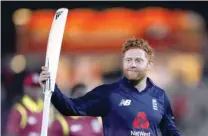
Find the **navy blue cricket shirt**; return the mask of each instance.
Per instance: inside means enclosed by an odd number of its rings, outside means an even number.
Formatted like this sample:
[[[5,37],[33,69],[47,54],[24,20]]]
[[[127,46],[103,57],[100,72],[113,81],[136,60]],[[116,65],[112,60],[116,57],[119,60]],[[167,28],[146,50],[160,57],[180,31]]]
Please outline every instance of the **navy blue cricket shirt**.
[[[101,116],[103,121],[103,126],[104,136],[158,136],[158,130],[160,130],[163,136],[180,136],[179,132],[175,125],[174,119],[169,101],[165,91],[158,87],[147,77],[147,85],[146,89],[140,92],[136,89],[128,79],[124,77],[120,80],[111,84],[105,84],[97,87],[83,96],[75,99],[69,98],[62,94],[60,90],[57,85],[52,95],[52,99],[51,100],[56,109],[61,113],[66,116]]]

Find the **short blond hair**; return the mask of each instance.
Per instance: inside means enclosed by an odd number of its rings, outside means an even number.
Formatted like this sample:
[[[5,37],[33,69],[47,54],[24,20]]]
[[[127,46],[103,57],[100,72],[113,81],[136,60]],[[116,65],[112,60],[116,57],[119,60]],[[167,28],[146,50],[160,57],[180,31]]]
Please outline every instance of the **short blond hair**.
[[[148,41],[147,41],[143,39],[136,39],[135,37],[133,38],[132,38],[126,41],[123,45],[123,51],[122,49],[123,53],[124,53],[130,49],[138,49],[136,48],[144,50],[147,54],[149,58],[149,61],[152,62],[153,62],[154,53],[153,48],[149,45]]]

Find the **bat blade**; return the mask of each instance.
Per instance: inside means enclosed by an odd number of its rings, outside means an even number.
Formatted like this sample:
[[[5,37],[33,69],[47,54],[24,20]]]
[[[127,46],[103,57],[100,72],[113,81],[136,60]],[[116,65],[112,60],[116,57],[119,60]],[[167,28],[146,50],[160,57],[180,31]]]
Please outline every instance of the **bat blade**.
[[[48,41],[46,54],[45,65],[50,73],[50,77],[46,82],[44,89],[44,104],[42,121],[41,134],[41,136],[47,136],[48,130],[48,129],[50,106],[51,97],[54,90],[56,79],[57,72],[60,54],[62,42],[63,37],[65,28],[66,20],[67,22],[68,9],[64,8],[62,8],[57,10],[52,23],[49,35]]]

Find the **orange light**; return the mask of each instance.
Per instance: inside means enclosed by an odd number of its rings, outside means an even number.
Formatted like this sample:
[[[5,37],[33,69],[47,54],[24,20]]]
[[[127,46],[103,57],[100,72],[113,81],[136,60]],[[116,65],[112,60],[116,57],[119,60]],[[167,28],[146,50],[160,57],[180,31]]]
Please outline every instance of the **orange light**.
[[[13,14],[13,21],[15,25],[23,25],[27,24],[30,20],[32,12],[30,9],[21,8],[21,9],[16,10]]]

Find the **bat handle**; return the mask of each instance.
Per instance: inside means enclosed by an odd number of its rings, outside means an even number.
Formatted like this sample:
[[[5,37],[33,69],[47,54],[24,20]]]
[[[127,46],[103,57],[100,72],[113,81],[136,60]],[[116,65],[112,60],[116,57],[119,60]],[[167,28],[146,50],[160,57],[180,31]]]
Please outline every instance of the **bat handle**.
[[[44,92],[45,94],[46,90],[51,90],[51,83],[50,76],[46,81],[43,92]],[[47,58],[46,61],[46,67],[48,71],[49,69],[49,58]]]
[[[46,91],[44,95],[44,105],[43,112],[42,121],[41,132],[41,136],[48,136],[48,130],[50,115],[49,117],[50,111],[50,104],[52,93],[53,92],[47,91]]]

